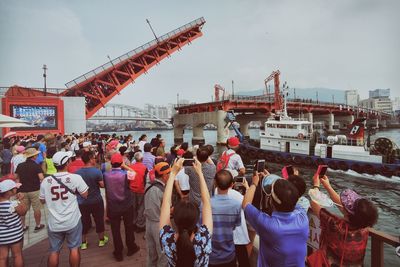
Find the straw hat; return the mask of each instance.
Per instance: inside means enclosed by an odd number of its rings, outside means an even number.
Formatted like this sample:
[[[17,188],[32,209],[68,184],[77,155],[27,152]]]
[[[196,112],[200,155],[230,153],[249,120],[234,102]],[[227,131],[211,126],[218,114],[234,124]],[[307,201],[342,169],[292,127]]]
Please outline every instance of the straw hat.
[[[34,148],[29,148],[25,150],[24,155],[27,158],[29,158],[39,154],[41,152],[39,151]]]

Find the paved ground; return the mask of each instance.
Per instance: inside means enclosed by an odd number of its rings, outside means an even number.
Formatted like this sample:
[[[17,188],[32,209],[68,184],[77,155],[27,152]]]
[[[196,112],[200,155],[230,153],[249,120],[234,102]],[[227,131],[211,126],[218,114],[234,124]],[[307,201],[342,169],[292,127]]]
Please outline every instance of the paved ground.
[[[146,262],[146,257],[145,240],[143,239],[144,233],[135,234],[136,239],[136,243],[140,246],[141,250],[132,256],[128,257],[126,255],[126,248],[125,251],[124,260],[121,262],[116,262],[112,255],[113,249],[113,245],[110,226],[106,224],[106,233],[109,237],[109,241],[107,245],[101,248],[97,246],[98,242],[97,236],[93,227],[88,236],[89,246],[87,250],[81,251],[81,266],[89,267],[96,266],[111,266],[115,267],[120,266],[133,266],[144,267]],[[35,266],[41,267],[47,266],[48,246],[48,241],[46,236],[45,239],[29,247],[24,249],[23,254],[25,262],[25,266]],[[60,266],[69,266],[68,261],[68,248],[64,245],[60,255]],[[124,233],[121,234],[124,238]],[[124,229],[122,224],[122,229]]]

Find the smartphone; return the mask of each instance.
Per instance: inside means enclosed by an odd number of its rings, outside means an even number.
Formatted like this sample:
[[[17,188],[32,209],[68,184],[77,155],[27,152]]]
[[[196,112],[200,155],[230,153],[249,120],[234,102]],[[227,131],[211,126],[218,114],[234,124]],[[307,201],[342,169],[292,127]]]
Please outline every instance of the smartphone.
[[[194,159],[184,159],[183,166],[193,166],[194,162]]]
[[[285,166],[282,170],[282,176],[284,179],[288,179],[290,175],[293,175],[294,174],[294,170],[292,165],[289,165]]]
[[[263,172],[265,169],[265,160],[257,160],[256,168],[257,172]]]
[[[326,174],[328,166],[326,165],[319,165],[317,170],[317,174],[319,177],[320,178],[321,178]]]
[[[241,176],[237,176],[239,177],[235,177],[235,182],[238,183],[244,183],[244,181],[245,177]]]

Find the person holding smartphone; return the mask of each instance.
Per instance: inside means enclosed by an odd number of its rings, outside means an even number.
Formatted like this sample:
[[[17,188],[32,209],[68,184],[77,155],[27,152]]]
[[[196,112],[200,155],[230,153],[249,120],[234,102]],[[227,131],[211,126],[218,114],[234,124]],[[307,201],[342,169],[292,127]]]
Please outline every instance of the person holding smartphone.
[[[317,258],[328,266],[362,266],[363,264],[369,233],[368,228],[373,226],[377,222],[378,214],[376,206],[368,199],[363,197],[351,189],[345,189],[339,194],[333,189],[327,176],[320,177],[321,172],[317,172],[313,178],[313,189],[320,190],[320,183],[326,189],[332,201],[340,207],[343,217],[338,216],[321,207],[320,204],[313,200],[311,202],[311,207],[313,211],[320,219],[321,236],[320,239],[320,249],[308,257],[309,266],[318,266],[313,262],[317,262]]]

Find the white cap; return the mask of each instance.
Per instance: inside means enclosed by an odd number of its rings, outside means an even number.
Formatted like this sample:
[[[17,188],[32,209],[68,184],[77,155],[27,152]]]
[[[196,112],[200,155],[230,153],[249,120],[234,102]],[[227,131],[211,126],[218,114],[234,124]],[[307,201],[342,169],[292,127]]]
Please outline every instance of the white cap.
[[[7,179],[0,182],[0,193],[3,193],[8,191],[14,188],[19,188],[21,185],[21,183],[15,183],[13,180]]]
[[[67,163],[68,159],[72,157],[73,156],[73,152],[69,151],[66,152],[60,151],[53,155],[52,160],[54,164],[54,165],[58,166],[65,165],[63,164]]]
[[[90,147],[92,145],[91,142],[87,141],[85,142],[83,142],[82,146],[84,147],[82,148]]]

